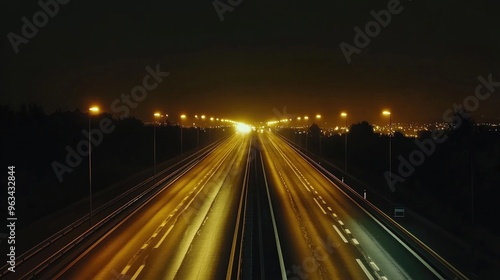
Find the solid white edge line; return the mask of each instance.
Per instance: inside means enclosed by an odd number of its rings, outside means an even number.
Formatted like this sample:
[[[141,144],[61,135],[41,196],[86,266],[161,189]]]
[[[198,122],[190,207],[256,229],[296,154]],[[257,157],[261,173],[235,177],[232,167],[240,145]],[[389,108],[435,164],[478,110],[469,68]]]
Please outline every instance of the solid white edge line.
[[[135,273],[132,277],[131,280],[133,280],[137,279],[137,278],[145,266],[145,264],[142,264]]]
[[[261,165],[265,182],[268,199],[270,208],[270,212],[272,220],[274,233],[277,245],[278,256],[280,265],[282,280],[287,280],[287,275],[284,263],[280,242],[275,219],[271,200],[269,189],[267,182],[267,178],[264,166],[263,157],[261,152]]]
[[[356,259],[356,261],[366,275],[370,280],[375,280],[375,278],[371,275],[367,269],[361,261],[360,259]]]
[[[316,203],[321,210],[324,214],[328,214],[326,212],[319,203],[316,199],[317,198],[313,198]]]
[[[339,235],[344,242],[344,243],[348,243],[348,241],[340,231],[335,225],[332,225],[335,230]]]

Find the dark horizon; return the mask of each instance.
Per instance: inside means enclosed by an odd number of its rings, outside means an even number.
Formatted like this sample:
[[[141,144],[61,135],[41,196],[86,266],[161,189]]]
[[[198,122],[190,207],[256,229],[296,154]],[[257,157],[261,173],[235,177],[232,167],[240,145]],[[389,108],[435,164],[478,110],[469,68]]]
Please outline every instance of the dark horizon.
[[[231,12],[225,12],[222,23],[212,4],[141,2],[124,4],[90,2],[72,2],[59,6],[58,12],[39,28],[33,38],[14,46],[11,42],[12,34],[22,36],[23,16],[32,21],[32,15],[42,8],[34,3],[11,3],[2,29],[6,35],[4,44],[0,103],[15,105],[32,102],[42,105],[49,113],[55,109],[70,110],[77,108],[84,110],[94,102],[110,113],[113,101],[142,83],[147,67],[159,66],[161,71],[171,73],[131,111],[131,115],[146,121],[157,110],[171,114],[183,113],[217,115],[244,121],[267,121],[277,117],[274,108],[281,112],[286,105],[289,114],[321,114],[334,122],[342,123],[339,112],[347,111],[353,123],[366,120],[372,123],[382,122],[381,109],[391,109],[394,119],[402,122],[440,120],[444,112],[474,93],[479,84],[478,77],[491,75],[494,82],[500,80],[498,55],[499,41],[492,19],[499,4],[491,1],[469,4],[446,1],[438,4],[431,1],[400,2],[401,11],[392,15],[388,24],[357,53],[351,54],[348,62],[340,46],[344,42],[354,47],[355,27],[363,28],[374,18],[370,11],[378,12],[387,8],[387,1],[338,4],[322,1],[309,5],[293,2],[265,3],[244,1]],[[476,119],[499,120],[500,116],[497,110],[500,100],[496,91],[490,99],[481,102],[472,116]]]

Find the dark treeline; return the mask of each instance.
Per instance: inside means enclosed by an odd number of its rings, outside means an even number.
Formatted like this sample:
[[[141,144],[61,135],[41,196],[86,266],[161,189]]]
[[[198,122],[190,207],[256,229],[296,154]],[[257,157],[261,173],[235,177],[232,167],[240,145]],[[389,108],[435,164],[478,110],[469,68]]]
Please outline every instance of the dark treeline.
[[[16,111],[6,106],[0,106],[1,152],[1,164],[7,175],[7,166],[16,165],[16,210],[20,223],[24,225],[88,196],[88,185],[89,169],[87,156],[89,115],[78,110],[72,111],[58,111],[47,115],[39,105],[27,105]],[[126,179],[133,175],[144,171],[153,174],[153,136],[156,129],[156,162],[160,163],[180,155],[180,126],[166,123],[157,123],[155,127],[151,124],[145,124],[135,118],[113,119],[111,114],[104,113],[90,117],[93,137],[96,141],[92,146],[92,189],[96,192]],[[187,152],[206,145],[231,133],[232,129],[224,128],[204,128],[183,127],[182,132],[183,151]],[[114,129],[109,133],[96,131],[103,119],[109,119],[109,127]],[[99,132],[103,135],[102,140],[97,143]],[[60,173],[59,179],[56,171],[54,165]]]
[[[498,224],[500,220],[497,211],[493,210],[500,196],[500,132],[490,131],[485,127],[475,125],[470,118],[460,118],[460,123],[451,124],[448,130],[440,131],[441,136],[429,131],[422,132],[417,139],[408,137],[399,132],[395,132],[392,138],[392,170],[395,183],[392,198],[393,203],[406,205],[430,220],[450,231],[467,239],[473,234],[480,241],[500,234]],[[347,159],[348,173],[359,180],[374,193],[378,193],[388,201],[391,199],[390,188],[385,175],[389,170],[389,136],[374,133],[372,126],[365,121],[351,126],[347,138],[348,148]],[[307,136],[307,151],[318,155],[337,166],[337,175],[344,176],[345,154],[345,135],[322,136],[320,141],[321,131],[314,123],[308,130],[307,135],[292,128],[281,128],[280,133],[296,144],[305,148]],[[424,155],[422,162],[415,154]],[[471,224],[475,224],[475,231],[471,231]],[[411,154],[414,158],[412,165]]]

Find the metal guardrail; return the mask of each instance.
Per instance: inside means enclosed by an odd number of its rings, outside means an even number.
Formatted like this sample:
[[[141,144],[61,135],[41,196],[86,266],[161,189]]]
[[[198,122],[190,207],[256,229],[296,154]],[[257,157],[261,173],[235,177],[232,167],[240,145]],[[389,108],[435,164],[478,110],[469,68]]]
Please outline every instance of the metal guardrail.
[[[54,254],[63,254],[76,245],[82,240],[87,237],[102,225],[104,220],[107,222],[129,206],[167,180],[171,178],[183,170],[187,169],[189,170],[195,162],[200,160],[207,156],[208,153],[213,150],[216,146],[221,145],[222,142],[216,142],[199,151],[199,153],[192,154],[181,162],[190,161],[178,168],[146,190],[116,210],[79,236],[77,241],[74,240]],[[82,224],[88,220],[90,215],[86,214],[69,225],[50,236],[16,258],[16,267],[30,259],[55,242],[61,238],[67,235]],[[148,178],[114,198],[108,202],[100,206],[93,211],[94,215],[100,213],[114,204],[126,197],[131,193],[135,191],[173,169],[179,165],[178,163],[167,168],[153,176]],[[12,272],[7,269],[9,265],[7,264],[0,268],[0,277]],[[43,269],[53,262],[49,258],[35,268],[39,268],[42,264],[46,264],[41,268]],[[79,238],[83,236],[80,241]]]
[[[116,216],[120,214],[137,201],[147,195],[168,178],[165,178],[160,181],[149,188],[145,191],[117,209],[93,226],[87,230],[79,236],[52,255],[44,261],[32,269],[27,273],[20,278],[25,279],[31,279],[36,276],[40,273],[51,264],[53,263],[61,257],[71,249],[83,241],[92,234]],[[191,168],[195,166],[195,163],[192,163],[184,169],[181,168],[177,170],[178,172],[173,181],[177,180],[180,177],[190,170]],[[165,188],[163,188],[154,193],[157,194]],[[154,194],[150,199],[154,198]]]
[[[370,207],[370,209],[376,212],[377,216],[379,216],[379,221],[389,226],[393,232],[401,237],[405,237],[406,241],[409,239],[416,245],[425,251],[429,255],[438,261],[442,267],[442,268],[436,268],[449,277],[450,271],[454,279],[468,279],[468,277],[466,276],[447,261],[423,242],[390,217],[384,212],[368,201],[364,199],[361,195],[330,172],[310,158],[301,151],[288,143],[290,141],[285,141],[294,150],[311,164],[313,164],[316,168],[321,170],[323,175],[327,176],[336,181],[336,185],[341,185],[352,194],[355,195],[359,202],[362,202]],[[449,271],[447,272],[443,271],[443,267]],[[289,140],[278,134],[277,134],[284,139]],[[415,248],[416,247],[409,244],[407,244]]]

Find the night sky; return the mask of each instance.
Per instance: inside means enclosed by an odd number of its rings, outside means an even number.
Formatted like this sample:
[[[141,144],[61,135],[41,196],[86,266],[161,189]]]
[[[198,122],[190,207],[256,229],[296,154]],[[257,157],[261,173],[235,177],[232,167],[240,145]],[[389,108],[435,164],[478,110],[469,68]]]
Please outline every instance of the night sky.
[[[148,65],[154,68],[159,63],[161,71],[171,73],[130,113],[147,122],[156,109],[175,117],[181,113],[210,115],[245,121],[266,121],[276,117],[273,108],[293,114],[310,115],[321,113],[330,124],[343,123],[338,114],[343,110],[349,112],[350,122],[365,120],[382,123],[381,109],[392,109],[394,122],[441,120],[443,112],[473,93],[479,83],[476,77],[492,75],[494,81],[500,81],[500,26],[498,18],[500,4],[494,0],[471,1],[459,0],[401,0],[401,13],[392,15],[390,23],[380,31],[360,53],[352,55],[349,65],[338,45],[343,41],[354,46],[354,27],[364,28],[373,18],[369,11],[385,9],[390,1],[283,1],[243,0],[229,12],[225,12],[221,21],[211,0],[199,1],[140,0],[104,1],[71,0],[60,8],[27,44],[20,44],[16,55],[8,38],[9,31],[22,36],[23,16],[32,22],[33,15],[42,8],[34,1],[2,1],[2,31],[3,35],[0,90],[0,103],[15,108],[23,103],[40,103],[48,114],[55,110],[86,110],[90,104],[98,103],[104,111],[111,112],[111,103],[123,93],[129,94],[133,87],[141,84]],[[479,108],[472,116],[477,120],[500,120],[500,87],[491,98],[481,102]]]

